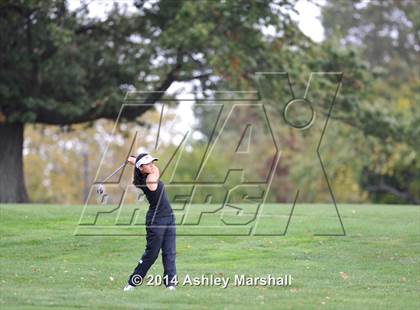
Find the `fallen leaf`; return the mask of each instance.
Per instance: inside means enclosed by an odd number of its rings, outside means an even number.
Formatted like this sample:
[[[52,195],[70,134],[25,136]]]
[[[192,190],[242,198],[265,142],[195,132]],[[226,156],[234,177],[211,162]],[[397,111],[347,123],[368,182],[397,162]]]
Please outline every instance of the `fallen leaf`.
[[[340,272],[340,275],[343,280],[347,280],[349,276],[348,275],[346,272]]]

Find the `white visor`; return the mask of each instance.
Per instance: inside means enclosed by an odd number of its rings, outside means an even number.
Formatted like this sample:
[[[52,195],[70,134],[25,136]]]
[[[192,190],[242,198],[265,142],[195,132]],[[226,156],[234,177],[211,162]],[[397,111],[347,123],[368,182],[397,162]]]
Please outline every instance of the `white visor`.
[[[145,164],[148,164],[156,160],[158,160],[158,158],[155,158],[148,154],[144,156],[137,162],[136,161],[136,166],[138,169],[141,165]]]

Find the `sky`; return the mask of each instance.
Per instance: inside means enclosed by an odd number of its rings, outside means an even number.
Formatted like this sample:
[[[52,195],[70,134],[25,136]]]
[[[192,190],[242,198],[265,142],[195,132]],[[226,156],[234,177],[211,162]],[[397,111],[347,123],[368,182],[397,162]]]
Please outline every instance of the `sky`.
[[[325,1],[321,0],[318,0],[313,3],[309,2],[306,0],[301,0],[297,2],[296,9],[300,14],[294,18],[298,23],[298,25],[302,32],[316,42],[321,42],[324,38],[324,31],[320,19],[321,11],[319,6],[325,4]]]

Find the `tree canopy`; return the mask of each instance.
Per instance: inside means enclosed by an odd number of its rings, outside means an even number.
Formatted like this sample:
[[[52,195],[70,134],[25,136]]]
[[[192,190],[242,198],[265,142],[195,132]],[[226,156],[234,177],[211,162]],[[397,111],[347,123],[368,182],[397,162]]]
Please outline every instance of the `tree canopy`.
[[[22,162],[25,124],[54,125],[69,129],[73,124],[92,124],[99,119],[116,120],[127,91],[149,91],[148,95],[139,101],[140,105],[125,110],[121,116],[124,121],[135,121],[163,97],[175,82],[194,81],[193,86],[204,96],[217,97],[213,90],[256,90],[259,86],[254,73],[264,71],[284,71],[289,73],[296,93],[302,93],[311,72],[343,72],[342,83],[332,118],[339,123],[332,137],[341,151],[336,153],[345,164],[332,164],[332,171],[337,174],[336,186],[348,186],[354,189],[346,198],[356,201],[366,190],[373,200],[379,202],[418,202],[420,164],[417,158],[420,142],[420,115],[418,85],[419,79],[419,15],[415,0],[353,1],[327,1],[321,8],[326,39],[318,44],[303,35],[291,17],[297,0],[212,1],[133,0],[135,9],[127,11],[117,0],[104,18],[92,17],[89,13],[89,2],[82,1],[80,7],[70,10],[66,0],[5,0],[0,3],[0,134],[2,147],[0,151],[0,202],[16,202],[27,201]],[[312,163],[285,151],[284,161],[278,172],[280,177],[278,187],[295,188],[294,179],[305,179]],[[320,81],[313,91],[323,115],[328,115],[330,90],[337,84],[336,77],[330,76]],[[274,79],[266,79],[263,84],[273,103],[284,102],[289,86]],[[305,136],[298,137],[285,129],[278,132],[286,147],[298,149],[309,142]],[[211,121],[205,109],[194,109],[202,131],[206,133]],[[361,161],[351,161],[351,154],[362,144],[367,146],[359,153]],[[254,115],[238,115],[237,122],[242,123]],[[314,181],[312,194],[322,193]],[[282,105],[273,105],[278,115],[282,114]],[[350,134],[354,147],[346,144]]]
[[[66,126],[77,123],[92,122],[100,118],[115,119],[120,109],[124,93],[128,90],[155,91],[143,100],[144,104],[128,110],[121,118],[132,121],[151,107],[175,81],[186,81],[197,79],[207,88],[214,87],[220,80],[238,84],[257,69],[267,67],[266,55],[273,52],[263,31],[270,27],[287,43],[294,40],[297,28],[291,21],[288,10],[293,8],[294,0],[261,0],[253,2],[220,1],[135,1],[137,12],[127,13],[116,3],[104,20],[89,17],[87,4],[71,12],[65,0],[7,0],[0,3],[0,39],[2,46],[0,50],[0,129],[5,147],[0,155],[3,159],[1,163],[3,173],[0,177],[1,190],[0,201],[27,201],[23,177],[21,158],[23,139],[23,124],[28,123],[39,123]]]

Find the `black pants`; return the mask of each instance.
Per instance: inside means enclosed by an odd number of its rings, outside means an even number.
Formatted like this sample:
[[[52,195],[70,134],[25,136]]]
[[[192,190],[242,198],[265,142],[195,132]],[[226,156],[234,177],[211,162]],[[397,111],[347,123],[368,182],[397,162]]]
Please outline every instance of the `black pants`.
[[[162,261],[164,269],[163,282],[166,287],[173,285],[176,277],[176,235],[175,218],[174,214],[169,216],[155,217],[152,222],[152,216],[146,216],[146,236],[147,244],[143,255],[138,264],[129,278],[128,283],[131,285],[136,286],[141,284],[140,282],[144,280],[148,271],[158,257],[161,248],[162,250]]]

